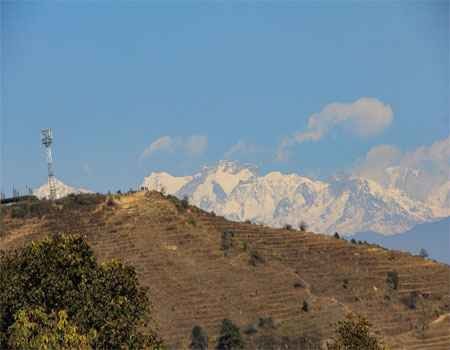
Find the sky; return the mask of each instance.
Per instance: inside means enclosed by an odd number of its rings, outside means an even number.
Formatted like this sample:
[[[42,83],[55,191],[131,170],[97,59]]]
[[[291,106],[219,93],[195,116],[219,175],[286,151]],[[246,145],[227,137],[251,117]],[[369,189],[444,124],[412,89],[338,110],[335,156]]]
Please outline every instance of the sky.
[[[135,187],[152,171],[166,171],[176,175],[190,174],[221,159],[231,159],[258,165],[262,173],[270,171],[294,172],[319,178],[352,171],[379,154],[401,157],[449,138],[449,1],[245,1],[235,2],[213,1],[117,1],[1,2],[1,187],[8,195],[12,188],[36,187],[46,182],[45,154],[40,142],[40,129],[52,127],[54,135],[54,164],[56,176],[67,184],[102,192]]]

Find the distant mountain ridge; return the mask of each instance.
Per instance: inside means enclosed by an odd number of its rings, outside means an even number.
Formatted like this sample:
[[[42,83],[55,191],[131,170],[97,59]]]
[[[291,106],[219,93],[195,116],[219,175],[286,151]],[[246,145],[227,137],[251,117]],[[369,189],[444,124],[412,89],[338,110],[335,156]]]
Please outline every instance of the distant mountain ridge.
[[[144,179],[142,186],[152,190],[163,190],[180,198],[187,196],[191,203],[205,210],[214,212],[236,221],[249,221],[280,227],[288,224],[296,226],[302,221],[308,223],[313,231],[331,234],[336,231],[343,235],[347,235],[358,232],[373,231],[387,235],[405,232],[420,223],[432,221],[450,215],[449,195],[438,192],[425,201],[412,198],[402,190],[395,188],[386,188],[371,180],[359,177],[350,177],[336,178],[328,182],[316,180],[296,174],[283,174],[279,172],[271,172],[263,176],[259,176],[256,167],[231,161],[220,161],[217,165],[203,168],[200,172],[191,176],[176,177],[166,173],[152,173]],[[450,187],[442,187],[448,191]]]
[[[408,231],[397,235],[389,236],[381,235],[375,232],[366,232],[358,233],[351,237],[357,240],[365,241],[377,244],[389,249],[405,251],[409,252],[413,254],[418,254],[423,247],[431,258],[450,265],[450,216],[445,219],[428,223],[420,224]]]

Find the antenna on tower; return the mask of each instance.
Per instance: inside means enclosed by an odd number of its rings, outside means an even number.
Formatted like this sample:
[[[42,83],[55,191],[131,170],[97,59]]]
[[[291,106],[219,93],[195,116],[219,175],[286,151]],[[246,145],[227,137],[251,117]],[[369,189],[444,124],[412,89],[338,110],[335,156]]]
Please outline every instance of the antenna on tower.
[[[41,129],[42,140],[42,144],[46,150],[46,154],[48,169],[48,174],[49,196],[49,200],[56,200],[56,183],[54,174],[53,169],[53,163],[51,145],[53,140],[52,131],[51,129]]]

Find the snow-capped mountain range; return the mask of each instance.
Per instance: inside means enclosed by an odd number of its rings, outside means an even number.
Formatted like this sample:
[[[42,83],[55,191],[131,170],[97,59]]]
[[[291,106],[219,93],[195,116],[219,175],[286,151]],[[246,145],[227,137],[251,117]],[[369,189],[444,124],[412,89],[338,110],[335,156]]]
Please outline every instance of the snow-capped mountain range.
[[[91,191],[81,188],[78,189],[67,185],[58,179],[55,179],[56,194],[56,198],[61,198],[66,196],[70,194],[91,193]],[[34,190],[33,191],[33,195],[40,199],[45,199],[49,197],[50,192],[48,183],[46,183]]]
[[[220,161],[216,166],[203,168],[199,173],[191,176],[176,177],[164,172],[154,172],[144,179],[142,186],[152,190],[164,191],[181,198],[187,196],[190,202],[207,211],[213,211],[232,220],[241,221],[249,220],[277,227],[289,224],[295,227],[304,220],[312,231],[332,234],[336,231],[345,236],[356,232],[373,231],[388,235],[404,232],[419,223],[428,222],[443,217],[450,216],[450,181],[429,194],[425,199],[412,198],[403,190],[394,186],[381,185],[372,180],[359,177],[350,177],[336,178],[327,182],[312,179],[296,174],[284,174],[274,171],[260,177],[255,166],[242,165],[232,161]]]

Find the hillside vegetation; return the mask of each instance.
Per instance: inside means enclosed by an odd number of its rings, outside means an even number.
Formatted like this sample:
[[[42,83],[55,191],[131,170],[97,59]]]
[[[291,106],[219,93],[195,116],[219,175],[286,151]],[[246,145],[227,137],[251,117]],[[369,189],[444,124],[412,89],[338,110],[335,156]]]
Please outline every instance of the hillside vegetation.
[[[405,253],[390,251],[373,245],[352,243],[341,239],[289,228],[277,229],[252,224],[231,222],[192,206],[171,196],[165,196],[157,192],[140,192],[126,195],[110,196],[87,194],[67,197],[54,203],[37,201],[2,207],[2,228],[0,238],[0,249],[10,251],[49,234],[66,233],[83,235],[100,262],[115,259],[135,267],[140,284],[148,288],[154,306],[152,312],[161,336],[169,347],[186,350],[191,342],[191,332],[194,326],[200,326],[206,334],[211,348],[219,338],[223,319],[228,319],[240,328],[247,348],[274,349],[286,344],[291,349],[316,349],[334,336],[335,325],[352,313],[367,317],[376,336],[393,349],[423,349],[442,350],[450,348],[450,266]]]

